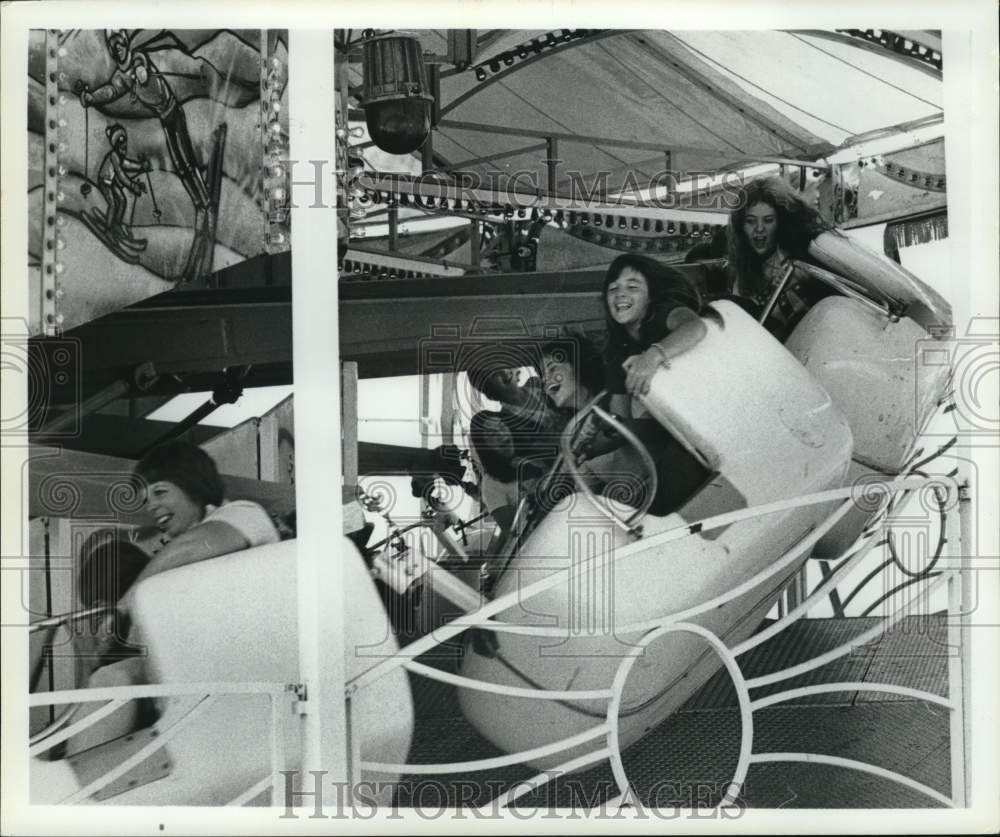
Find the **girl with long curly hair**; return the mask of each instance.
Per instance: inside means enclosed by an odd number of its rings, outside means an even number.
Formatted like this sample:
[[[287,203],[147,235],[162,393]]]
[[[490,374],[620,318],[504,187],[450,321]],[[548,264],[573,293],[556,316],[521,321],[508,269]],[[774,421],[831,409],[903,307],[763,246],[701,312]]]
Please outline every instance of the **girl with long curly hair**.
[[[739,191],[739,206],[730,216],[728,240],[728,257],[731,293],[750,302],[750,310],[762,311],[774,289],[780,283],[791,260],[808,260],[808,246],[818,235],[831,229],[818,212],[780,178],[772,177],[748,182]],[[765,325],[779,339],[785,339],[804,312],[832,291],[816,280],[796,277],[794,273],[777,302]]]

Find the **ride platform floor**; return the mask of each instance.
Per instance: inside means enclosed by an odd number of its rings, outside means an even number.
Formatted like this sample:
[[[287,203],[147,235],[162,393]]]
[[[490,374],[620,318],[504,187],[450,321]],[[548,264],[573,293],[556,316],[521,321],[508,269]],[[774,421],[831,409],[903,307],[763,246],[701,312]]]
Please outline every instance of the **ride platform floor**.
[[[777,704],[753,712],[753,752],[810,752],[854,759],[897,772],[950,797],[950,712],[942,706],[889,693],[854,691],[819,694]],[[714,806],[729,783],[738,760],[741,724],[735,690],[726,672],[721,670],[679,710],[623,753],[623,765],[641,803],[659,808]],[[859,681],[907,686],[947,697],[949,650],[944,613],[906,618],[881,636],[806,674],[772,686],[751,690],[752,700],[772,692],[818,683]],[[750,765],[740,803],[749,808],[908,808],[941,807],[936,800],[891,780],[839,766],[787,762]],[[453,686],[411,674],[417,721],[408,764],[462,762],[504,755],[463,719]],[[746,679],[786,668],[844,644],[879,623],[875,618],[801,620],[738,659]],[[480,806],[537,772],[527,766],[518,766],[463,774],[404,776],[395,800],[398,806]],[[518,800],[518,806],[588,809],[620,795],[607,760],[570,776],[557,779]],[[446,667],[440,660],[421,659],[428,664]]]

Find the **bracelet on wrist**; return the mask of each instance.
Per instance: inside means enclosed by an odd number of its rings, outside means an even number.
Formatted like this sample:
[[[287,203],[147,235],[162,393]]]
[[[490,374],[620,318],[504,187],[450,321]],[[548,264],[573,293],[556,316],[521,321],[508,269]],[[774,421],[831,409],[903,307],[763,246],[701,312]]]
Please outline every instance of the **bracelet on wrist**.
[[[659,364],[669,369],[669,365],[670,358],[665,349],[658,343],[652,343],[651,348],[657,351],[661,359]]]

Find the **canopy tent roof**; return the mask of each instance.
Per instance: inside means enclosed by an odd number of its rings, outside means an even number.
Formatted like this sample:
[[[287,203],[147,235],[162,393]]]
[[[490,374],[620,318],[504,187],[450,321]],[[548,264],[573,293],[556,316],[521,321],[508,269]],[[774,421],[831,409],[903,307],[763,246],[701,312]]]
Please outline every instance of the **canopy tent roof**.
[[[665,168],[669,151],[671,170],[686,172],[717,170],[767,158],[816,159],[856,137],[943,115],[941,72],[925,62],[837,32],[737,31],[588,30],[588,35],[561,41],[570,30],[556,30],[555,45],[532,51],[532,41],[545,45],[546,31],[508,31],[487,34],[472,67],[458,72],[442,65],[438,106],[440,118],[432,136],[437,167],[478,173],[485,183],[489,171],[533,172],[540,187],[546,184],[544,139],[557,137],[558,190],[569,189],[576,171],[588,189],[600,172],[607,172],[609,193],[635,180],[641,184]],[[447,31],[417,32],[425,52],[441,55],[447,52]],[[361,93],[360,51],[352,51],[348,80],[354,92]],[[908,33],[932,47],[941,43],[933,33]]]

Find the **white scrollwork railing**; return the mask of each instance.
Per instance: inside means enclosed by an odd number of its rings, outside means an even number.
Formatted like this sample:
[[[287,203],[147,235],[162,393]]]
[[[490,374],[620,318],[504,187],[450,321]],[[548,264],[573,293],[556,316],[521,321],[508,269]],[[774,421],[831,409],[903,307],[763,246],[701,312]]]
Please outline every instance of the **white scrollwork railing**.
[[[74,804],[94,795],[139,765],[155,752],[165,746],[220,697],[232,695],[265,695],[269,697],[271,734],[270,772],[232,800],[228,805],[242,805],[252,801],[270,787],[274,804],[283,797],[284,785],[281,771],[286,767],[281,711],[296,685],[274,682],[249,682],[245,683],[198,683],[160,684],[74,689],[34,694],[29,697],[28,707],[78,704],[108,701],[105,705],[66,728],[33,745],[30,751],[32,757],[48,751],[63,741],[91,726],[130,701],[145,698],[190,697],[190,705],[157,722],[156,727],[157,734],[151,741],[95,779],[57,802],[61,804]]]
[[[814,753],[756,753],[752,752],[754,713],[766,707],[799,697],[839,691],[865,691],[891,693],[941,706],[953,713],[952,735],[963,733],[960,672],[951,672],[949,697],[909,687],[877,682],[838,682],[794,688],[753,700],[749,691],[794,677],[843,656],[881,633],[911,612],[919,600],[944,584],[962,584],[962,561],[940,561],[940,572],[916,579],[924,587],[874,626],[840,646],[792,667],[747,679],[737,659],[803,617],[818,602],[828,596],[870,553],[896,496],[931,486],[956,497],[960,488],[951,480],[909,474],[877,483],[887,500],[878,517],[835,562],[832,570],[799,605],[758,634],[730,648],[710,630],[687,621],[732,600],[795,565],[851,509],[853,489],[836,489],[711,517],[697,523],[688,523],[617,549],[614,555],[590,555],[584,560],[596,570],[651,548],[742,520],[806,505],[842,501],[821,525],[764,570],[719,595],[684,610],[617,628],[619,634],[646,632],[621,663],[609,688],[585,691],[528,689],[479,682],[418,663],[413,659],[470,628],[541,637],[566,637],[569,628],[503,623],[493,616],[565,582],[566,568],[490,602],[474,612],[459,617],[379,663],[347,684],[347,700],[398,666],[417,674],[456,686],[525,698],[556,700],[608,699],[607,721],[576,735],[539,747],[495,759],[439,764],[389,764],[361,761],[361,769],[404,774],[436,774],[486,769],[525,762],[579,747],[589,741],[601,742],[596,749],[524,781],[488,804],[492,810],[508,806],[526,794],[548,783],[552,778],[608,759],[622,799],[636,799],[624,770],[618,736],[618,711],[628,674],[642,650],[668,633],[683,631],[701,636],[717,653],[735,685],[742,724],[740,756],[732,779],[718,806],[735,804],[751,765],[782,760],[834,765],[882,777],[921,793],[946,807],[964,804],[962,765],[953,763],[952,798],[897,772],[856,760]],[[960,545],[956,537],[951,552],[959,556]]]

